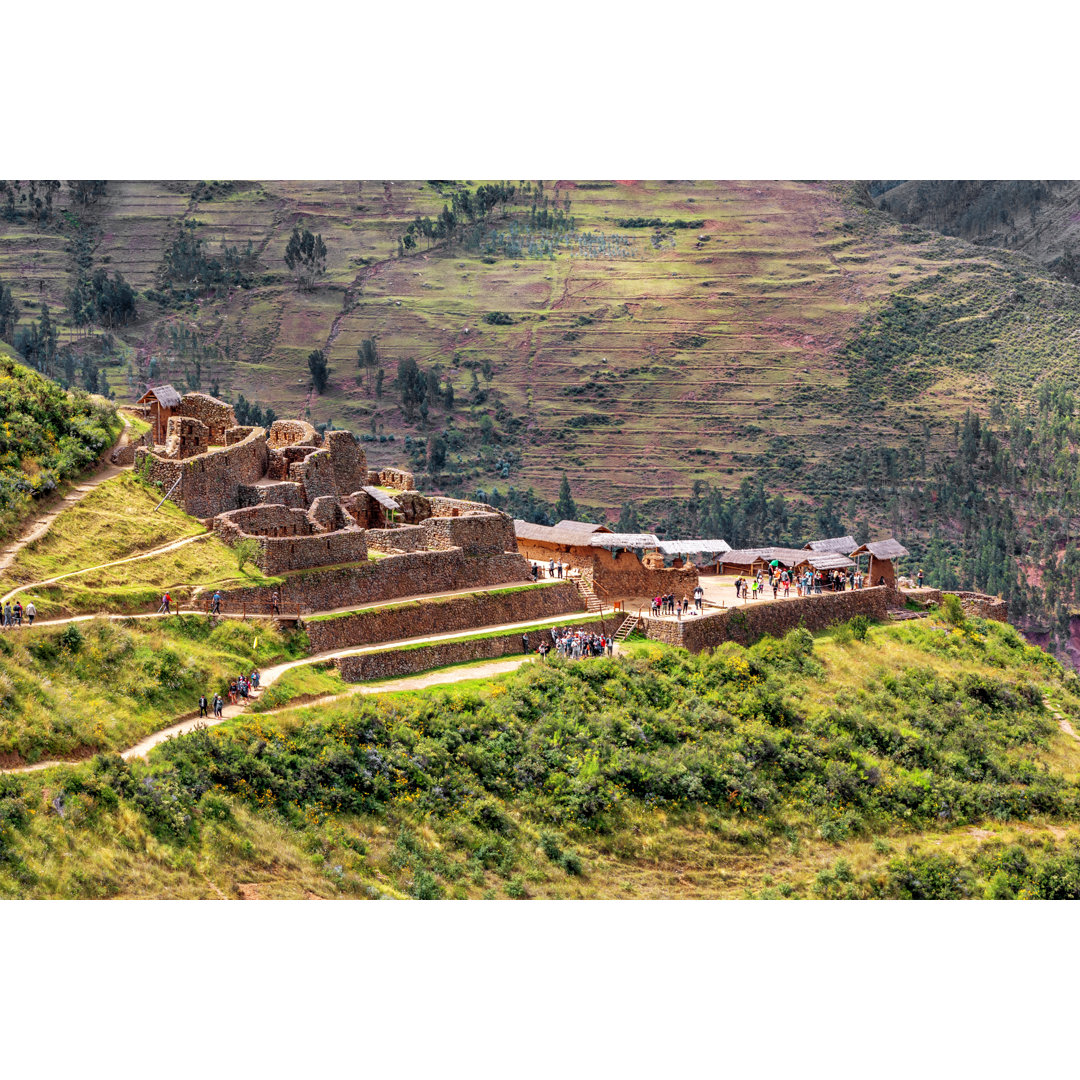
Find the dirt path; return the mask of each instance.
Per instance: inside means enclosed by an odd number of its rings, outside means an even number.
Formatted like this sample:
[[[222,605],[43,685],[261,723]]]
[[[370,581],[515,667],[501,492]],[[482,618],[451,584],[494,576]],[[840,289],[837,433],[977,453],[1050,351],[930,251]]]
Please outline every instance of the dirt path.
[[[277,709],[251,714],[260,717],[271,717],[302,709],[326,705],[359,695],[370,695],[417,690],[480,678],[489,678],[510,672],[535,658],[522,656],[514,659],[393,680],[373,685],[361,685],[345,692],[321,696],[305,702],[283,706]],[[190,733],[203,726],[212,727],[249,711],[239,706],[226,706],[223,718],[190,718],[152,734],[121,754],[125,760],[147,756],[150,750],[171,738]],[[49,766],[40,764],[29,768],[38,769]]]
[[[205,532],[184,538],[140,554],[68,572],[48,579],[19,586],[0,598],[1,605],[22,592],[51,585],[72,577],[115,566],[146,559],[170,552],[186,545],[203,539],[212,534]]]
[[[366,685],[360,685],[350,690],[271,710],[256,715],[269,716],[315,705],[326,704],[359,694],[376,694],[421,689],[431,686],[488,677],[508,672],[535,658],[531,654],[497,660],[484,664],[434,672]],[[547,628],[581,620],[585,613],[579,612],[538,622],[534,620],[416,638],[404,639],[362,647],[330,651],[266,668],[260,674],[260,690],[252,695],[251,702],[258,700],[262,690],[268,687],[290,669],[344,656],[380,651],[408,645],[448,641],[482,632],[507,632],[539,625]],[[122,758],[143,757],[153,748],[169,738],[189,733],[201,726],[214,726],[248,711],[246,705],[225,705],[222,718],[190,716],[149,735],[121,753]],[[67,764],[73,761],[49,760],[31,765],[0,769],[0,773],[27,773]],[[79,616],[67,621],[86,619],[93,616]],[[158,617],[144,614],[144,618]]]
[[[8,569],[22,549],[45,534],[60,514],[82,499],[102,483],[119,475],[128,468],[109,464],[109,456],[116,449],[126,444],[132,424],[125,417],[123,428],[116,442],[106,451],[101,467],[74,486],[70,493],[59,499],[54,507],[35,519],[14,539],[8,543],[0,554],[0,573]]]

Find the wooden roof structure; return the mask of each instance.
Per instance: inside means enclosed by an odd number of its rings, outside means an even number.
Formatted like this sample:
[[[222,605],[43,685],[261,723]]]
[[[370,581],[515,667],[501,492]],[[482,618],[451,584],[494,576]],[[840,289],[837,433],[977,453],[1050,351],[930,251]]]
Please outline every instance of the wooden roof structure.
[[[889,538],[863,544],[850,554],[855,557],[868,554],[873,556],[875,560],[886,561],[907,556],[909,552],[894,538]]]
[[[812,541],[805,544],[805,549],[817,552],[831,552],[843,555],[849,555],[859,546],[853,537],[849,536],[839,537]]]
[[[397,511],[401,510],[400,504],[385,492],[374,486],[363,486],[361,489],[386,509],[392,511]]]
[[[138,400],[138,404],[148,403],[152,397],[164,408],[175,408],[181,404],[182,398],[178,391],[170,384],[165,384],[149,388]]]
[[[849,567],[855,565],[850,558],[835,552],[819,552],[774,546],[760,548],[729,550],[720,560],[724,565],[753,566],[758,560],[768,564],[775,560],[785,567],[792,568],[803,564],[807,564],[818,570],[829,570]]]

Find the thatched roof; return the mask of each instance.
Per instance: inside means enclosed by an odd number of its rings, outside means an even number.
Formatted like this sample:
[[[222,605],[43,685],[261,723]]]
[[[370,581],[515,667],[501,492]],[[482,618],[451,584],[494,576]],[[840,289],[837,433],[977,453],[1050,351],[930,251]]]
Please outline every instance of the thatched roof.
[[[894,538],[888,538],[883,540],[875,541],[864,544],[851,553],[854,556],[869,554],[876,559],[885,561],[908,556],[909,552]]]
[[[660,541],[657,546],[662,553],[667,555],[724,554],[730,552],[731,548],[725,541],[718,539],[702,540]]]
[[[805,550],[772,546],[748,549],[729,550],[720,561],[725,564],[748,566],[759,559],[769,562],[775,560],[787,566],[793,566],[810,560],[808,554]]]
[[[819,540],[809,542],[805,545],[805,549],[820,552],[834,552],[843,555],[848,555],[859,546],[852,536],[846,536]]]
[[[563,519],[554,526],[555,529],[571,530],[591,534],[600,531],[611,532],[606,526],[592,523],[581,522],[568,519]]]
[[[565,521],[551,527],[514,519],[515,537],[520,540],[535,541],[568,546],[590,547],[594,532],[605,527],[579,522]]]
[[[401,509],[401,505],[385,492],[374,486],[365,486],[360,489],[373,498],[387,510],[397,511]]]
[[[852,559],[836,552],[809,553],[807,560],[815,570],[831,570],[851,567],[855,565]]]
[[[180,405],[182,400],[181,396],[171,384],[164,384],[156,387],[149,388],[143,396],[139,399],[138,403],[146,403],[153,397],[164,408],[174,408]]]
[[[590,540],[590,546],[612,549],[617,548],[637,549],[642,548],[656,548],[660,543],[658,539],[654,534],[644,533],[622,533],[598,532],[591,535]]]

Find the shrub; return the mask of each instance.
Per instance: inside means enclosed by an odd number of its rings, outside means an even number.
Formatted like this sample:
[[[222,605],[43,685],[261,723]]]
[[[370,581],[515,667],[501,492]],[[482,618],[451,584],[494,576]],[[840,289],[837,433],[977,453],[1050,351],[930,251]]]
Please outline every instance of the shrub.
[[[506,313],[498,311],[486,313],[483,317],[484,322],[493,325],[512,325],[513,321],[512,317]]]
[[[561,864],[564,870],[569,874],[576,876],[581,876],[583,872],[583,864],[581,859],[577,852],[573,851],[567,851],[562,855]]]
[[[505,890],[508,896],[514,899],[523,899],[527,898],[527,891],[523,879],[520,875],[516,875],[505,885]]]
[[[553,862],[559,862],[562,856],[562,851],[557,837],[549,832],[545,831],[540,833],[540,845],[543,852],[548,859]]]
[[[234,545],[232,549],[236,557],[238,570],[242,572],[247,564],[255,561],[260,551],[260,545],[257,539],[249,537],[241,540]]]
[[[84,642],[84,635],[76,623],[70,623],[59,634],[57,640],[58,644],[65,649],[73,653],[78,652]]]
[[[833,632],[833,638],[834,642],[841,645],[850,644],[854,637],[853,630],[849,622],[843,622],[835,625]]]
[[[412,897],[419,900],[431,900],[442,899],[443,891],[436,879],[430,872],[418,868],[415,872],[412,885],[409,891]]]
[[[955,627],[963,627],[966,621],[961,601],[955,594],[945,594],[942,599],[940,607],[941,615],[947,623]]]
[[[870,619],[865,615],[860,614],[855,616],[850,619],[848,624],[855,640],[862,641],[866,639],[871,623]]]

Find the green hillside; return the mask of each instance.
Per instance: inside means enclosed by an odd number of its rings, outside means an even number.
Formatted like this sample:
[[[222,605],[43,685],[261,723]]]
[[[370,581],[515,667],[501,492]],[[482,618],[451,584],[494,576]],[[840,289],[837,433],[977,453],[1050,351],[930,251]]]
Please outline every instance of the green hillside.
[[[64,482],[82,474],[115,440],[123,426],[114,408],[83,393],[67,394],[56,383],[19,363],[12,349],[0,341],[0,537],[7,534],[35,500],[51,494]]]
[[[343,702],[274,716],[248,717],[161,745],[146,766],[107,756],[43,773],[0,778],[0,893],[36,897],[254,896],[573,897],[1080,897],[1080,745],[1074,732],[1080,720],[1077,678],[1001,623],[932,620],[872,628],[844,626],[815,639],[803,630],[744,649],[732,644],[700,657],[649,643],[614,659],[533,664],[495,682]]]

